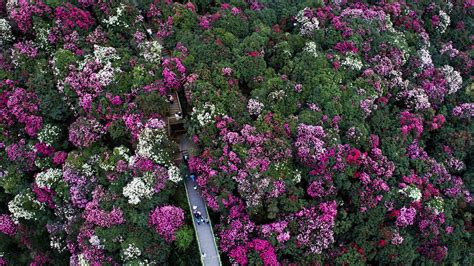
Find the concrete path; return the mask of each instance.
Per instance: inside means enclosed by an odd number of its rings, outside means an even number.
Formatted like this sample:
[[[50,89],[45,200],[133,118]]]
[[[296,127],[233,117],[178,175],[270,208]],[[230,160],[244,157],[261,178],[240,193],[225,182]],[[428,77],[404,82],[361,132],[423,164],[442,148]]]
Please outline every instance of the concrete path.
[[[207,255],[205,257],[201,256],[202,263],[206,266],[217,266],[221,265],[219,254],[212,227],[212,223],[208,224],[202,224],[198,225],[195,218],[193,216],[193,221],[197,238],[199,245],[199,249],[201,254],[205,253]],[[199,192],[199,190],[194,190],[195,183],[189,178],[185,178],[185,186],[187,194],[189,206],[192,214],[192,207],[197,205],[197,210],[201,212],[204,217],[205,218],[209,219],[209,217],[206,205]],[[194,146],[191,140],[182,135],[180,139],[180,152],[187,151],[190,155],[191,158],[194,153]]]

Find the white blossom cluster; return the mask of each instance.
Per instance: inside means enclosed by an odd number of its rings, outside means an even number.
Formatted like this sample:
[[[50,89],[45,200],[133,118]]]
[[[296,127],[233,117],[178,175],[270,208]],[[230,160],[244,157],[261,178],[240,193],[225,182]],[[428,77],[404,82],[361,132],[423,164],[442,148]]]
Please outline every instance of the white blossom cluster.
[[[91,245],[96,247],[100,249],[104,249],[104,245],[100,243],[102,242],[101,241],[100,238],[96,235],[92,235],[89,240],[89,242]]]
[[[130,150],[126,147],[122,145],[118,147],[115,147],[113,150],[113,154],[119,156],[123,157],[124,159],[128,161],[129,157],[130,158],[129,154]]]
[[[19,67],[22,62],[21,55],[22,57],[22,55],[17,48],[11,48],[11,55],[12,63],[15,67]],[[24,44],[29,46],[33,48],[37,48],[37,44],[30,40],[26,41],[25,40]]]
[[[391,33],[391,37],[389,41],[392,45],[400,49],[402,58],[402,64],[400,65],[404,65],[407,62],[409,53],[410,53],[406,39],[406,38],[403,32],[397,31],[393,26],[393,24],[390,18],[390,15],[386,14],[385,19],[385,26],[387,31]]]
[[[56,206],[56,209],[55,207],[54,212],[55,216],[59,217],[63,217],[65,219],[70,220],[77,216],[77,209],[75,209],[71,206]]]
[[[129,162],[130,158],[129,152],[131,151],[126,147],[124,146],[118,146],[120,147],[115,147],[112,152],[115,157],[119,157],[124,160],[124,161]],[[115,162],[113,159],[112,161],[110,160],[104,159],[106,160],[101,160],[99,165],[102,169],[106,171],[110,171],[114,169],[115,167]]]
[[[306,16],[305,13],[307,13],[310,9],[307,7],[298,12],[295,18],[298,23],[300,26],[300,34],[303,36],[311,36],[315,30],[319,29],[319,22],[316,17],[311,18],[311,19]]]
[[[363,64],[361,60],[353,53],[348,53],[348,54],[345,59],[340,64],[351,69],[356,70],[361,70],[363,66]]]
[[[38,140],[41,142],[51,145],[57,140],[60,134],[60,128],[56,126],[49,124],[45,124],[41,130],[38,134]]]
[[[94,59],[100,63],[102,64],[110,62],[116,60],[120,60],[121,58],[117,53],[116,49],[113,47],[107,47],[96,45],[94,45]]]
[[[125,15],[124,12],[126,8],[127,7],[123,4],[120,5],[120,6],[116,8],[115,13],[115,15],[107,17],[107,18],[102,21],[104,23],[108,26],[106,27],[121,27],[128,28],[129,26],[129,24],[121,18]]]
[[[112,63],[113,61],[120,60],[121,58],[117,53],[116,49],[113,47],[107,47],[96,45],[94,45],[94,49],[93,54],[89,54],[84,57],[84,60],[79,63],[79,69],[82,70],[88,62],[93,61],[97,62],[103,65],[107,65],[108,63]]]
[[[361,131],[361,130],[356,127],[350,127],[346,132],[346,137],[351,140],[357,143],[359,143],[364,135]]]
[[[138,138],[138,142],[136,150],[136,154],[143,157],[148,158],[159,164],[165,164],[166,160],[167,154],[162,150],[161,145],[167,138],[166,131],[160,128],[160,129],[145,127],[140,133]]]
[[[35,34],[35,40],[39,48],[43,49],[47,49],[50,48],[50,43],[49,45],[48,37],[51,31],[49,27],[45,26],[39,26],[35,24],[33,27]]]
[[[414,186],[407,186],[404,188],[399,190],[399,193],[403,194],[403,195],[408,197],[412,199],[414,201],[412,202],[417,202],[421,200],[422,196],[421,190]]]
[[[217,114],[216,106],[210,103],[206,103],[200,108],[193,107],[192,118],[190,119],[197,121],[200,126],[202,127],[212,122]]]
[[[138,47],[140,49],[142,57],[147,61],[151,63],[159,63],[161,59],[162,45],[157,41],[146,41],[139,44]]]
[[[398,100],[403,100],[407,106],[409,108],[415,111],[418,111],[427,109],[431,107],[428,96],[424,90],[418,87],[413,88],[402,91],[396,95]]]
[[[182,181],[182,176],[180,171],[178,167],[174,165],[172,165],[168,167],[168,176],[169,180],[175,183]]]
[[[56,250],[60,253],[64,252],[66,249],[67,248],[62,239],[58,236],[51,236],[50,239],[50,244],[51,248],[55,249]]]
[[[418,54],[420,58],[421,62],[421,67],[422,69],[426,68],[433,67],[433,65],[431,55],[427,48],[425,47],[424,47],[418,51]]]
[[[466,167],[465,163],[461,160],[458,159],[454,157],[451,157],[447,159],[446,158],[445,163],[446,165],[453,170],[457,172],[464,170]]]
[[[92,168],[91,164],[86,163],[82,165],[80,169],[81,169],[82,174],[83,174],[88,177],[92,177],[94,174],[94,170]]]
[[[445,76],[445,79],[449,89],[448,94],[452,94],[457,92],[461,87],[463,81],[460,73],[453,68],[452,66],[448,65],[444,65],[441,69],[441,70]]]
[[[298,183],[301,181],[302,175],[300,170],[296,169],[294,172],[293,182]]]
[[[90,265],[86,258],[85,258],[83,254],[79,254],[78,256],[77,254],[77,266],[88,266]],[[70,264],[73,265],[75,264]]]
[[[11,27],[7,20],[3,18],[0,18],[0,47],[4,45],[8,42],[12,41],[14,38],[13,33],[12,35]]]
[[[318,55],[317,46],[315,42],[311,41],[308,41],[303,49],[304,52],[308,52],[310,54],[314,57],[318,57]]]
[[[274,91],[269,93],[268,96],[269,99],[271,100],[278,101],[284,99],[286,96],[286,94],[284,90],[277,90],[279,91]]]
[[[256,99],[250,99],[248,102],[247,108],[249,112],[250,115],[256,115],[258,116],[260,114],[264,107],[264,104],[259,101]]]
[[[35,180],[36,184],[41,188],[47,188],[51,189],[51,186],[55,183],[61,180],[62,180],[62,176],[63,174],[61,169],[56,169],[50,168],[43,172],[37,174]]]
[[[104,67],[100,70],[99,71],[96,75],[98,78],[101,85],[105,87],[106,86],[107,86],[113,81],[116,74],[121,72],[120,68],[115,68],[113,67],[111,62],[107,62]]]
[[[367,117],[375,110],[376,110],[378,106],[375,103],[375,97],[369,97],[360,101],[359,105],[361,109],[364,113],[364,116]]]
[[[122,259],[125,261],[133,260],[137,258],[141,255],[141,251],[140,250],[135,244],[131,243],[129,243],[127,248],[122,250]]]
[[[451,22],[451,20],[448,14],[442,10],[439,11],[440,22],[437,26],[436,28],[441,34],[444,33],[450,24]]]
[[[436,196],[431,200],[431,201],[427,203],[428,208],[430,209],[437,215],[443,212],[444,210],[444,201],[442,197]]]
[[[134,179],[123,188],[123,193],[124,197],[128,198],[128,204],[136,205],[140,203],[142,199],[149,199],[153,196],[154,192],[153,181],[154,178],[152,173],[147,172],[141,177],[134,177]]]
[[[30,220],[32,219],[36,220],[35,215],[35,213],[29,210],[25,209],[24,204],[25,206],[25,204],[29,206],[32,204],[40,209],[42,208],[41,203],[34,199],[31,192],[29,190],[28,192],[24,192],[16,195],[8,204],[8,208],[12,215],[12,220],[17,224],[19,223],[19,219],[22,218],[26,220]]]
[[[120,60],[121,58],[117,53],[116,49],[113,47],[105,47],[97,45],[94,45],[94,50],[93,55],[89,55],[85,56],[84,60],[79,63],[79,69],[83,70],[87,63],[93,61],[101,64],[103,69],[100,69],[96,75],[99,83],[104,87],[109,85],[114,79],[117,74],[123,71],[118,67],[113,67],[112,63],[117,60]],[[55,73],[59,73],[59,70],[55,69]]]

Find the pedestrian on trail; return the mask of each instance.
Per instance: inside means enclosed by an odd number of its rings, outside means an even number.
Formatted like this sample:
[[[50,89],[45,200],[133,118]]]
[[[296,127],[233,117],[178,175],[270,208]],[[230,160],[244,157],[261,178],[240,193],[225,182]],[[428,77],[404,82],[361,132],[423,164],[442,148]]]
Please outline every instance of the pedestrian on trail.
[[[193,216],[194,216],[196,220],[198,225],[200,225],[200,221],[198,211],[195,209],[193,212]]]
[[[194,188],[192,189],[197,190],[197,186],[196,185],[192,187]]]
[[[172,104],[174,103],[174,97],[170,94],[168,94],[167,97],[169,103]]]
[[[194,174],[190,174],[190,178],[191,178],[194,183],[195,181],[195,175]]]
[[[177,112],[176,114],[175,112],[175,116],[176,120],[181,120],[182,118],[182,113],[181,112]]]
[[[206,258],[207,254],[203,252],[201,255],[203,258]]]

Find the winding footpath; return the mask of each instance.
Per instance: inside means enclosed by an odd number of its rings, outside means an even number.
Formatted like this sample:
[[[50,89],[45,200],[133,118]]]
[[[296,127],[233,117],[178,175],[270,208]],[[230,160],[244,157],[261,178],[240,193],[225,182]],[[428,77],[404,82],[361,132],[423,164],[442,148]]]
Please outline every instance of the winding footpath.
[[[219,254],[212,227],[212,223],[199,225],[196,223],[196,219],[193,218],[193,222],[200,251],[202,264],[206,266],[218,266],[222,265]],[[192,214],[192,206],[197,206],[197,210],[201,212],[205,218],[209,219],[209,216],[206,205],[199,192],[193,188],[195,184],[190,178],[185,178],[185,185],[190,211]],[[191,140],[182,135],[179,140],[180,152],[182,153],[186,151],[192,156],[195,147]],[[203,252],[207,256],[202,256]]]

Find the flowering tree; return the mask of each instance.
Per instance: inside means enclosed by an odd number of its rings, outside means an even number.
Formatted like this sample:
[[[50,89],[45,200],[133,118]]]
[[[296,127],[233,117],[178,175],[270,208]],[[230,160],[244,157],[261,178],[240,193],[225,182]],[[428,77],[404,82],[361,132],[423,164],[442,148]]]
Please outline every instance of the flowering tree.
[[[175,234],[178,229],[184,224],[184,211],[180,208],[172,206],[165,206],[161,207],[157,207],[150,213],[149,218],[149,224],[153,227],[156,232],[162,236],[168,241],[175,240]]]

